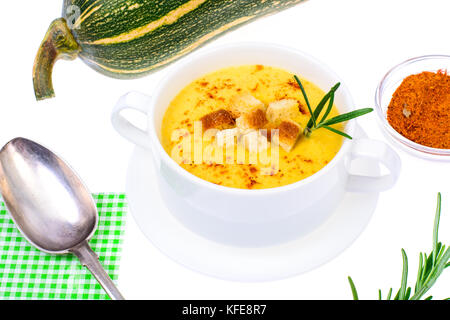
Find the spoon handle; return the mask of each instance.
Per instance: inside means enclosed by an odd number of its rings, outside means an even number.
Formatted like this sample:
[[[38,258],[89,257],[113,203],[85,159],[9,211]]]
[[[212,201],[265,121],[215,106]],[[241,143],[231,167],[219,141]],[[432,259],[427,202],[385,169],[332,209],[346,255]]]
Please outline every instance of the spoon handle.
[[[88,268],[89,270],[106,292],[111,299],[116,300],[124,300],[124,298],[107,273],[100,263],[97,255],[90,247],[86,240],[76,247],[69,250],[78,257],[82,265]]]

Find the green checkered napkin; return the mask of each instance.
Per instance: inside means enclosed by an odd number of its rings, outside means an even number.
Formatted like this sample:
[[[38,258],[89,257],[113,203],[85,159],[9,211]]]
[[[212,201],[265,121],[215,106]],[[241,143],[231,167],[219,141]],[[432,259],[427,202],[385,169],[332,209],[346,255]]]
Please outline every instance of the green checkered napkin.
[[[75,255],[66,255],[62,256],[46,254],[32,247],[22,236],[7,213],[5,205],[0,200],[0,299],[108,299],[107,295],[86,268],[82,267]],[[121,247],[125,225],[126,211],[126,200],[124,194],[95,194],[94,199],[97,203],[99,215],[99,222],[97,230],[90,242],[91,247],[99,256],[102,264],[113,280],[117,282]]]

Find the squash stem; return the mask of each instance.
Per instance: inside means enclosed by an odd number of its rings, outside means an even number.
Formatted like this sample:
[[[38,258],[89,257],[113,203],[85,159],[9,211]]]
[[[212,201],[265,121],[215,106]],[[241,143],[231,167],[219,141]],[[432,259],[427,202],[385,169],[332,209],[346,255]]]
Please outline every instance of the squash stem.
[[[40,100],[55,97],[52,80],[52,73],[55,62],[60,59],[73,60],[77,57],[80,51],[80,47],[74,37],[64,18],[60,18],[52,22],[38,51],[33,68],[33,81],[36,99]]]

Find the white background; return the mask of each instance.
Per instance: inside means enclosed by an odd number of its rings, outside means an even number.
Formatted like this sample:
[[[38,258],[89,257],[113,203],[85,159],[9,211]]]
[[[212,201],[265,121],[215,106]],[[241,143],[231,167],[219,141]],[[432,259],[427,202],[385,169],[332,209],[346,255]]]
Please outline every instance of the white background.
[[[436,192],[443,192],[443,211],[441,237],[444,243],[450,243],[450,177],[449,164],[416,159],[399,150],[403,163],[401,177],[395,188],[381,195],[378,207],[368,228],[356,242],[335,260],[309,273],[282,281],[257,284],[244,284],[213,279],[187,270],[168,259],[152,246],[141,233],[130,215],[128,221],[119,284],[126,298],[163,299],[347,299],[351,297],[346,278],[348,274],[354,278],[362,298],[376,298],[378,288],[399,287],[401,274],[401,247],[406,249],[410,259],[411,282],[415,281],[418,251],[430,251]],[[133,146],[118,135],[110,125],[110,112],[118,97],[130,90],[140,90],[150,94],[167,69],[139,80],[119,81],[102,76],[79,61],[58,63],[53,75],[57,99],[37,103],[34,98],[31,71],[35,53],[51,21],[60,16],[62,1],[30,1],[10,1],[3,3],[0,12],[1,47],[0,54],[0,146],[17,136],[30,138],[48,146],[70,162],[93,192],[123,192],[128,162]],[[281,13],[252,23],[228,34],[207,46],[240,41],[262,41],[284,44],[307,52],[326,63],[342,77],[353,93],[356,107],[373,106],[375,87],[388,69],[405,59],[424,54],[450,54],[449,23],[450,0],[312,0]],[[436,298],[450,297],[450,270],[446,271],[432,291]],[[384,139],[376,122],[374,113],[358,121],[372,138]]]

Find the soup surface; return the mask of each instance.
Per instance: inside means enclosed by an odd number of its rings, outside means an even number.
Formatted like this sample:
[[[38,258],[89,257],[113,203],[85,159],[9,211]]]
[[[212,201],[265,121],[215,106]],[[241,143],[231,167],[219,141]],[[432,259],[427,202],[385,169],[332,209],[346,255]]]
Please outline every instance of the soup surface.
[[[196,161],[194,141],[194,128],[198,128],[196,123],[206,115],[218,110],[226,109],[237,95],[250,94],[265,105],[284,99],[297,100],[299,112],[294,115],[292,120],[299,124],[301,128],[305,128],[310,117],[306,103],[292,73],[275,67],[256,65],[245,65],[222,69],[206,75],[194,81],[184,88],[173,100],[168,107],[164,116],[162,126],[162,144],[168,154],[175,158],[174,154],[185,154],[190,153],[191,160],[180,163],[180,159],[176,159],[184,169],[196,176],[212,183],[229,187],[247,189],[260,189],[277,187],[287,185],[304,179],[319,171],[332,160],[339,150],[343,141],[342,137],[325,129],[315,130],[309,138],[300,135],[294,146],[289,152],[280,147],[277,153],[277,165],[259,160],[265,156],[270,157],[275,154],[271,148],[257,152],[259,161],[253,162],[248,160],[241,164],[237,160],[230,164],[225,150],[223,163],[207,161]],[[312,108],[316,106],[325,94],[321,89],[299,75],[310,101]],[[210,152],[215,139],[211,138],[211,142],[203,141],[200,147],[204,154]],[[252,154],[244,147],[236,145],[234,150],[237,154],[243,148],[247,160]],[[180,141],[188,135],[192,145],[189,151]],[[334,105],[329,118],[339,114]],[[268,166],[277,169],[268,175],[266,170]],[[335,128],[342,130],[343,125],[336,125]]]

